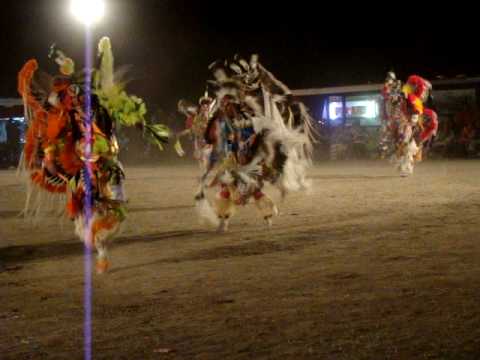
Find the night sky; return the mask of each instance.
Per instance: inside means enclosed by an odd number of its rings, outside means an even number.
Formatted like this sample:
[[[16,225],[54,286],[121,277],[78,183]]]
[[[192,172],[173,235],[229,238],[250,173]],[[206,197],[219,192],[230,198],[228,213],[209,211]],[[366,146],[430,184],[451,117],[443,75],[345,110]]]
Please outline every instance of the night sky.
[[[470,76],[480,75],[478,51],[480,44],[478,20],[473,18],[478,11],[457,5],[447,4],[433,10],[412,2],[357,3],[355,7],[346,1],[324,3],[308,1],[225,1],[221,2],[170,0],[107,0],[107,16],[95,28],[95,39],[107,34],[111,38],[117,65],[131,65],[129,91],[145,98],[151,108],[162,108],[170,113],[174,113],[176,101],[183,97],[195,100],[203,92],[208,73],[207,66],[216,59],[230,57],[237,53],[247,56],[254,51],[260,54],[260,61],[291,88],[298,88],[381,82],[387,70],[394,69],[402,79],[410,73],[417,73],[431,79],[438,75],[451,77],[463,74]],[[69,12],[69,0],[1,0],[1,40],[0,97],[16,97],[16,74],[26,59],[36,57],[44,69],[54,72],[55,67],[47,57],[49,46],[54,42],[78,62],[82,63],[84,39],[82,26],[73,19]],[[393,6],[403,10],[393,10]]]

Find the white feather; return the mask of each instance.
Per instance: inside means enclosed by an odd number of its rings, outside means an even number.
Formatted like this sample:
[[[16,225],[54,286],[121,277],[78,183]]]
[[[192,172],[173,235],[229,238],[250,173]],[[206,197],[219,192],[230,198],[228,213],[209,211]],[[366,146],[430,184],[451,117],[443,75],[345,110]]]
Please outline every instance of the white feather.
[[[263,73],[264,76],[268,77],[271,82],[281,89],[284,95],[288,95],[291,94],[291,90],[283,83],[280,81],[270,72],[259,63],[258,66],[259,70]]]
[[[113,88],[114,84],[114,76],[113,72],[114,66],[114,60],[111,45],[110,39],[107,37],[102,37],[98,45],[98,52],[101,57],[100,72],[100,80],[101,90],[106,93],[110,92]]]
[[[234,71],[236,74],[240,74],[242,73],[242,69],[236,64],[232,63],[230,65],[230,69]]]
[[[256,116],[260,116],[263,115],[263,110],[257,99],[252,96],[246,96],[244,99],[244,101],[254,112]]]
[[[196,201],[195,205],[195,209],[199,218],[201,224],[207,223],[213,226],[218,227],[220,223],[218,218],[215,212],[210,203],[206,197],[204,197]]]

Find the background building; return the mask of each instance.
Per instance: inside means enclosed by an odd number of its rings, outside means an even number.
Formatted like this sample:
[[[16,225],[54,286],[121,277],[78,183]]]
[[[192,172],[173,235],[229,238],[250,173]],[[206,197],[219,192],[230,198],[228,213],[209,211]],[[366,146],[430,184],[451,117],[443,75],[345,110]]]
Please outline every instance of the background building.
[[[294,95],[301,98],[309,108],[318,125],[321,136],[321,143],[319,147],[319,157],[326,153],[330,159],[375,157],[377,148],[381,118],[381,90],[384,84],[364,84],[364,85],[303,89],[293,90]],[[480,77],[470,78],[440,79],[432,81],[433,88],[434,110],[439,114],[439,131],[432,151],[441,156],[476,156],[480,152],[478,148],[480,133],[480,122],[478,110],[480,102]]]

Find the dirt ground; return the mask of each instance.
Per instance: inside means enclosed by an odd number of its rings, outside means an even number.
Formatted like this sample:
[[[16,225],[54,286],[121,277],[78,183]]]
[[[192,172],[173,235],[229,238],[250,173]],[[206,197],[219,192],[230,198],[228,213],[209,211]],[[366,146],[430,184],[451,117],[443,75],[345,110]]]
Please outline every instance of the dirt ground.
[[[229,233],[220,234],[198,223],[192,204],[197,170],[194,166],[127,167],[127,189],[130,199],[128,220],[112,251],[113,268],[107,276],[93,275],[93,359],[480,359],[480,161],[429,161],[419,165],[413,178],[399,178],[390,165],[382,162],[324,163],[312,169],[313,188],[310,193],[293,194],[280,206],[280,214],[271,230],[265,227],[252,204],[242,208],[234,218]],[[0,171],[0,359],[81,359],[83,355],[83,247],[75,237],[71,223],[48,219],[34,225],[17,216],[23,205],[23,190],[12,171]]]

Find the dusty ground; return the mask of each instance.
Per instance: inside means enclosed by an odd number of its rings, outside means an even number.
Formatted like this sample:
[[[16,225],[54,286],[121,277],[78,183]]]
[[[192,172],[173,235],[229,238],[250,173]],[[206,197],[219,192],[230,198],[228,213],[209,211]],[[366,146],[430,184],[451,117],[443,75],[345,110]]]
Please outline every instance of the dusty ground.
[[[272,230],[266,229],[251,206],[242,209],[234,219],[229,233],[220,235],[197,223],[192,205],[196,168],[190,167],[128,168],[127,188],[131,199],[129,220],[113,251],[113,268],[108,276],[94,276],[93,352],[96,359],[480,359],[480,163],[474,161],[430,162],[420,164],[413,178],[399,179],[389,165],[379,162],[326,164],[317,166],[312,172],[314,183],[312,194],[294,194],[280,207],[281,213]],[[54,220],[47,220],[36,227],[15,216],[22,207],[23,195],[12,171],[1,171],[0,176],[0,259],[3,263],[0,275],[0,359],[81,359],[83,340],[83,252],[81,243],[74,238],[71,225],[66,221],[62,230]]]

